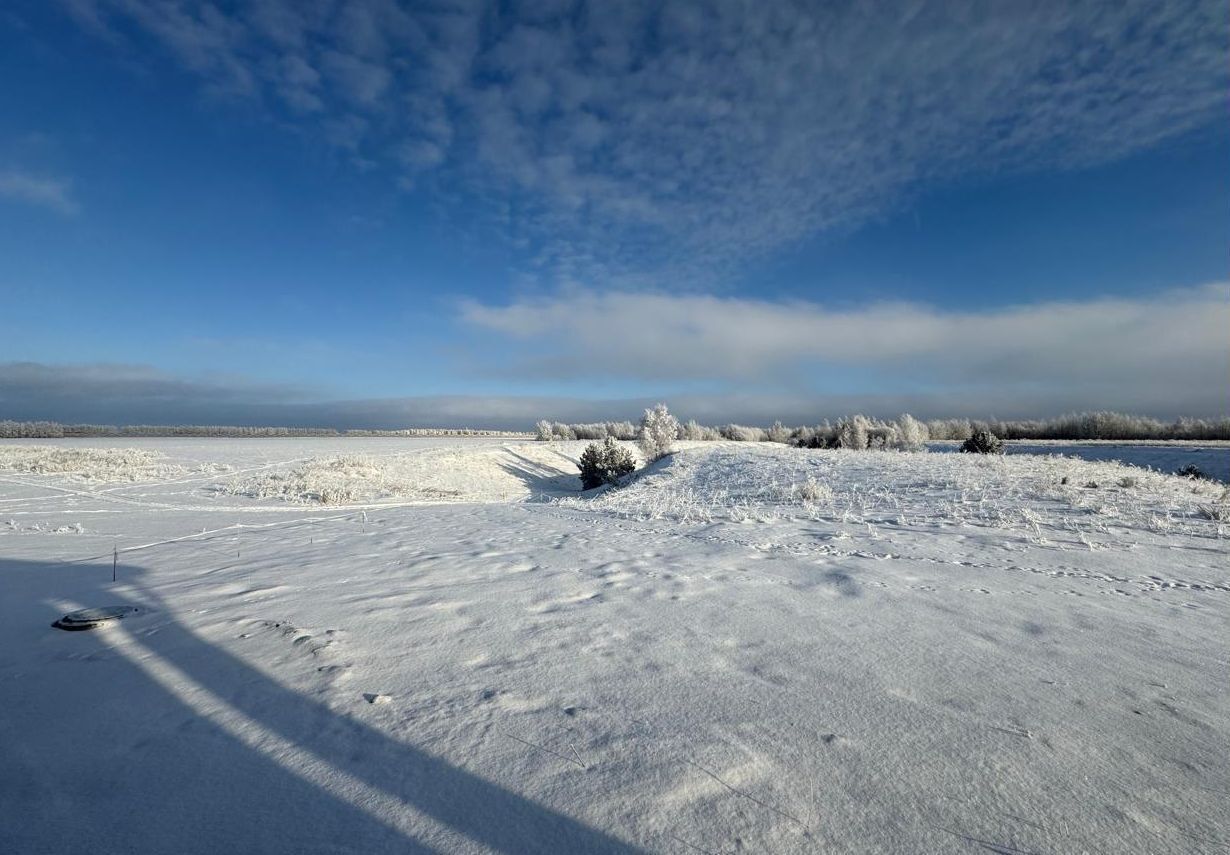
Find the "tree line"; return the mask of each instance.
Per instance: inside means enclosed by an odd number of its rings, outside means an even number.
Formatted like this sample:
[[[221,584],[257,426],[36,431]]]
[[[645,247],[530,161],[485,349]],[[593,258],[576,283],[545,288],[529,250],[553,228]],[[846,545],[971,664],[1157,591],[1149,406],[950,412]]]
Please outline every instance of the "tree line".
[[[1066,414],[1052,419],[1020,420],[951,418],[920,421],[906,414],[894,420],[875,419],[860,414],[804,426],[788,427],[778,421],[768,427],[727,424],[709,427],[692,420],[678,424],[677,440],[712,441],[774,442],[811,447],[852,447],[913,448],[924,442],[946,440],[965,441],[981,430],[1005,440],[1230,440],[1230,417],[1211,419],[1179,418],[1171,421],[1115,412],[1097,411]],[[540,440],[632,440],[638,437],[637,427],[630,422],[565,423],[542,420],[536,426],[534,436]]]
[[[808,446],[837,445],[844,439],[854,446],[866,440],[864,447],[908,447],[930,440],[966,440],[980,429],[1010,440],[1230,440],[1230,416],[1212,419],[1180,418],[1168,421],[1144,416],[1104,411],[1065,414],[1056,418],[1035,420],[969,419],[965,418],[917,420],[905,415],[892,421],[856,415],[806,426],[786,427],[779,420],[768,427],[734,424],[707,426],[692,420],[678,424],[677,439],[693,441],[722,440],[753,442],[765,441]],[[392,430],[339,430],[334,428],[200,425],[131,425],[63,424],[52,421],[0,420],[0,438],[157,437],[534,437],[541,440],[636,440],[640,429],[631,421],[572,423],[540,421],[533,432],[463,428],[411,428]]]

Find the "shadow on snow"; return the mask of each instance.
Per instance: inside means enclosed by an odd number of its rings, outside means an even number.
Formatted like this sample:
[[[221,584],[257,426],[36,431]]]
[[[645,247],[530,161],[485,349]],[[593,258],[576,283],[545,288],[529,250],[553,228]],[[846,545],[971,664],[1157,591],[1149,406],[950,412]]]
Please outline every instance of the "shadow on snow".
[[[0,717],[0,847],[9,852],[61,851],[70,847],[96,852],[353,851],[425,853],[465,846],[502,852],[637,852],[638,848],[423,751],[285,687],[182,625],[169,606],[142,585],[143,568],[121,565],[119,578],[138,595],[126,598],[108,579],[110,568],[1,560],[5,591],[0,603],[0,681],[5,687]],[[265,729],[328,765],[428,816],[455,832],[424,842],[303,777],[195,710],[107,641],[111,631],[126,631],[141,659],[154,655]],[[151,613],[122,623],[120,630],[67,633],[49,627],[63,613],[58,600],[88,606],[137,605]]]

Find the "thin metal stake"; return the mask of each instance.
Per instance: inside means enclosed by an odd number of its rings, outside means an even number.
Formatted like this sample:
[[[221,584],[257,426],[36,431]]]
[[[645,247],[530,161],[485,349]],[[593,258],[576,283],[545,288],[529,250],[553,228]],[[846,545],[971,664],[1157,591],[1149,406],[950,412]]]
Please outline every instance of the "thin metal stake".
[[[113,575],[112,579],[113,583],[116,581],[116,577],[118,560],[118,547],[113,545]]]

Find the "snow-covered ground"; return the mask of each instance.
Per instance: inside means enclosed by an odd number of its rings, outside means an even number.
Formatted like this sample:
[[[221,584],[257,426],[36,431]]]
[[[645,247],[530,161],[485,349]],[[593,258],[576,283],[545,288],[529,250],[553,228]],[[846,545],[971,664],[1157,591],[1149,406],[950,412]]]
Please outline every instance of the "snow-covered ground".
[[[1093,461],[1113,461],[1170,474],[1176,473],[1188,466],[1195,466],[1208,477],[1226,483],[1230,483],[1230,441],[1142,441],[1122,442],[1095,440],[1073,441],[1035,441],[1011,440],[1004,443],[1007,454],[1065,455]],[[954,441],[938,441],[927,444],[932,451],[957,452],[961,443]]]
[[[1075,459],[797,450],[767,445],[697,443],[656,464],[623,490],[578,494],[574,463],[585,443],[379,440],[125,440],[0,444],[0,852],[192,852],[1224,852],[1230,845],[1230,526],[1223,486]],[[136,604],[140,614],[94,632],[59,632],[49,623],[75,607]]]

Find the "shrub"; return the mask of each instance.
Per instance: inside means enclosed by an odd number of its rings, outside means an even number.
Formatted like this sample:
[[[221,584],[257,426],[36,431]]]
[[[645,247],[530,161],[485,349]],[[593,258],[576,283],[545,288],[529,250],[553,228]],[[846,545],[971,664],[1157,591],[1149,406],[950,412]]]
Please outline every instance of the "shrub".
[[[679,438],[683,440],[692,441],[701,441],[706,439],[705,428],[698,423],[693,418],[680,427],[679,432]]]
[[[552,426],[550,422],[546,420],[540,420],[535,427],[537,441],[551,441],[555,438]]]
[[[718,429],[711,427],[701,425],[692,419],[686,423],[681,425],[678,430],[678,439],[690,441],[716,441],[723,438]]]
[[[797,447],[813,449],[821,449],[834,448],[838,445],[836,429],[827,421],[814,427],[803,427],[797,428],[793,431],[791,443]]]
[[[798,499],[805,502],[823,502],[832,501],[834,495],[832,489],[828,486],[818,482],[810,475],[807,481],[795,484],[792,489],[793,495]]]
[[[860,450],[867,448],[869,439],[868,430],[871,425],[868,419],[862,415],[855,415],[850,418],[839,420],[836,431],[836,438],[838,446],[842,448]]]
[[[890,423],[875,423],[867,429],[867,448],[882,450],[892,449],[900,447],[900,437],[897,427]]]
[[[609,434],[607,427],[604,423],[591,423],[589,424],[572,424],[568,426],[577,440],[604,440]]]
[[[679,423],[669,412],[665,404],[660,403],[644,412],[638,436],[638,443],[647,460],[653,462],[671,453],[679,430]]]
[[[963,443],[960,450],[966,453],[993,454],[1000,454],[1004,452],[1002,440],[988,430],[978,429]]]
[[[581,455],[579,466],[583,490],[589,490],[605,484],[617,484],[621,478],[635,470],[635,463],[631,454],[627,449],[616,444],[615,440],[608,436],[601,446],[596,443],[590,443]]]
[[[772,426],[767,430],[767,441],[785,444],[790,440],[790,431],[784,427],[780,420],[774,422]]]
[[[637,429],[630,421],[624,421],[620,422],[606,422],[607,435],[619,440],[635,440],[637,436]]]
[[[767,435],[763,428],[745,426],[734,424],[727,424],[718,429],[721,438],[729,441],[746,442],[756,442],[763,441]]]
[[[898,446],[901,450],[914,451],[924,450],[928,436],[928,427],[908,414],[903,414],[897,422]]]
[[[1177,472],[1179,476],[1195,480],[1210,480],[1208,475],[1205,473],[1194,464],[1188,464]]]

